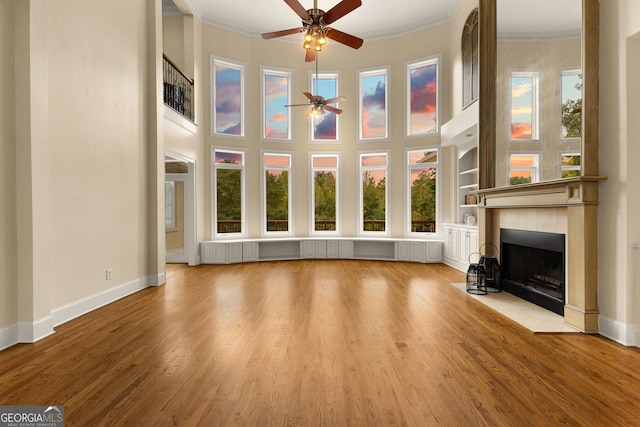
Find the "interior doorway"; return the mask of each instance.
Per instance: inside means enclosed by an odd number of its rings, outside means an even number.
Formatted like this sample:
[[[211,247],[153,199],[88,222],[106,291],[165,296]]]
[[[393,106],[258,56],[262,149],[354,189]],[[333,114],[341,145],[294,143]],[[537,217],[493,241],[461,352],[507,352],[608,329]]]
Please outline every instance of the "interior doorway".
[[[165,152],[165,245],[166,251],[165,258],[167,263],[186,263],[190,265],[197,265],[196,221],[195,216],[196,209],[195,188],[195,161],[184,156],[173,153]]]

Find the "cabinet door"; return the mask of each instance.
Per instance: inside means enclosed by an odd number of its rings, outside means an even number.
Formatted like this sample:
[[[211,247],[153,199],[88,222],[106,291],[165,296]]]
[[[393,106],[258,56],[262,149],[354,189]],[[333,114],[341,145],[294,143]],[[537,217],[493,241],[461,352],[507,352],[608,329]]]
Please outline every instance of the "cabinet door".
[[[213,250],[213,263],[217,264],[221,264],[226,263],[226,244],[222,243],[214,243],[212,244]]]
[[[449,258],[458,259],[458,229],[454,228],[446,227],[444,229],[444,256]]]
[[[346,258],[352,258],[353,256],[353,241],[349,240],[341,241],[343,240],[339,241],[339,258],[343,259]]]
[[[315,241],[314,244],[314,254],[315,258],[326,258],[327,256],[327,250],[326,241]]]
[[[425,262],[425,244],[422,242],[410,242],[410,261],[415,262]]]
[[[460,230],[461,239],[460,252],[460,256],[459,260],[467,265],[471,262],[477,262],[479,258],[479,255],[470,255],[477,251],[477,247],[478,237],[477,232],[468,230]]]
[[[330,240],[326,242],[326,254],[327,258],[335,259],[339,258],[339,244],[340,242],[336,240]]]
[[[314,258],[315,254],[314,247],[314,242],[312,241],[304,240],[301,242],[302,250],[302,258]]]
[[[396,242],[396,258],[401,261],[409,261],[411,256],[411,251],[410,244],[407,242],[398,241],[400,242]]]
[[[238,242],[232,243],[227,244],[228,257],[227,258],[228,263],[241,263],[243,260],[243,247],[242,243]]]
[[[258,243],[256,242],[244,242],[243,245],[243,260],[244,262],[253,261],[257,261],[258,259]]]

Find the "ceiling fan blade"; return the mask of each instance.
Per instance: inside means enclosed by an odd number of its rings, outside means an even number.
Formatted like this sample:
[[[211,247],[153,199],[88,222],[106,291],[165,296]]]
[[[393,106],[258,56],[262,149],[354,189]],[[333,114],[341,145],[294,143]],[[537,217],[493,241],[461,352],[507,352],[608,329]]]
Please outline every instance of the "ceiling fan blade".
[[[328,99],[323,102],[326,104],[333,103],[346,102],[347,100],[347,98],[343,96],[339,96],[334,98]]]
[[[262,34],[262,38],[265,39],[270,39],[274,38],[293,34],[303,32],[304,28],[300,27],[299,28],[295,28],[284,30],[266,33]]]
[[[305,8],[300,4],[298,0],[284,0],[287,5],[301,18],[305,21],[308,21],[310,18],[309,14]]]
[[[336,114],[341,114],[343,110],[338,108],[333,107],[328,105],[324,105],[323,108],[324,109],[325,109]]]
[[[326,36],[331,39],[346,45],[355,49],[357,49],[361,47],[363,43],[363,40],[357,37],[351,35],[332,28],[329,28],[327,31]]]
[[[362,4],[361,0],[343,0],[328,11],[323,15],[323,20],[326,25],[328,25],[334,22],[347,14],[357,8]]]
[[[303,93],[309,100],[314,101],[315,99],[314,95],[308,92],[303,92]]]
[[[313,45],[310,49],[306,50],[305,58],[305,62],[313,62],[316,58],[316,52],[314,48],[314,46]],[[315,43],[311,43],[314,44],[315,46]]]

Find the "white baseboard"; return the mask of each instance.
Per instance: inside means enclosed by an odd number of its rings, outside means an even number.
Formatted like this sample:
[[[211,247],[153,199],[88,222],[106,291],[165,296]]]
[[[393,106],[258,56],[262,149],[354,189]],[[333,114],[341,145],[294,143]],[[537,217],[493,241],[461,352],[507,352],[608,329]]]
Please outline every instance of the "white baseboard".
[[[19,343],[32,343],[54,333],[54,327],[62,324],[141,290],[150,286],[158,286],[166,283],[166,272],[156,275],[152,275],[123,284],[53,310],[50,315],[33,322],[20,322],[0,329],[0,351]]]
[[[601,315],[599,317],[599,334],[619,343],[626,346],[631,346],[640,347],[640,330],[634,325],[625,324],[606,317]]]

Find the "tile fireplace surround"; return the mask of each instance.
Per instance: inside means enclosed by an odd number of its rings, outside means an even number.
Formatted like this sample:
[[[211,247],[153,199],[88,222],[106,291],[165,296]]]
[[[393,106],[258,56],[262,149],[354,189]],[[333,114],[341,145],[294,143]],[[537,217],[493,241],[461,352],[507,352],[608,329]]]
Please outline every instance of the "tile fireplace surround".
[[[598,312],[597,300],[598,276],[597,256],[598,240],[597,231],[598,183],[605,177],[578,177],[539,183],[479,190],[479,244],[488,242],[500,245],[500,228],[557,233],[566,235],[566,295],[564,313],[564,322],[586,333],[598,333]]]

